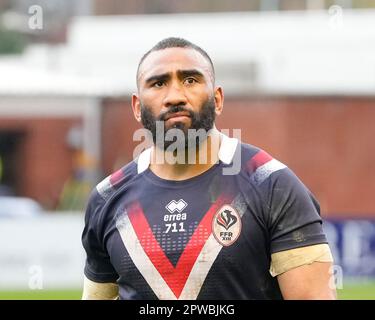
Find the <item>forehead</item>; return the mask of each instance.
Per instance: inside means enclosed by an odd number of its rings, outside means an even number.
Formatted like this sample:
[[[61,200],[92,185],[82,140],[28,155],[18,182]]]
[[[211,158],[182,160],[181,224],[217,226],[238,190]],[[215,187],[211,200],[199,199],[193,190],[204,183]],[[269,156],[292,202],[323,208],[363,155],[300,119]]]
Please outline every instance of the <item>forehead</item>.
[[[207,58],[206,58],[199,52],[191,48],[168,48],[165,49],[154,51],[149,54],[142,63],[140,67],[138,76],[140,81],[150,76],[160,74],[169,73],[178,70],[185,70],[196,69],[200,71],[210,79],[212,76],[211,66]]]

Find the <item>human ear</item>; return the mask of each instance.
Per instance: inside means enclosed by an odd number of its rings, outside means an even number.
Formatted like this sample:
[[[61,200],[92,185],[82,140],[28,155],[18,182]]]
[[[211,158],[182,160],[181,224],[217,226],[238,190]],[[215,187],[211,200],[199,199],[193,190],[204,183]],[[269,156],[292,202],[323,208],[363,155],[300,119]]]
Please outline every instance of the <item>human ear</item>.
[[[222,113],[223,109],[224,97],[224,93],[222,87],[219,86],[215,88],[214,96],[215,104],[215,111],[216,115],[220,115]]]
[[[132,98],[131,103],[133,112],[135,119],[139,122],[141,122],[141,105],[139,97],[136,94],[132,94]]]

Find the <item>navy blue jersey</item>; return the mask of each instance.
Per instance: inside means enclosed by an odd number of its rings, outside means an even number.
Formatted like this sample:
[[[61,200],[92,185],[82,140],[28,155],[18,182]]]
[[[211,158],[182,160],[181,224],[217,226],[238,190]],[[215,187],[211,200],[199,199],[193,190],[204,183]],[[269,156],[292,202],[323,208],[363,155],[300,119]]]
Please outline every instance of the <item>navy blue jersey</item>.
[[[193,178],[181,181],[172,181],[159,178],[148,168],[150,161],[150,150],[144,151],[137,160],[130,163],[100,183],[92,192],[86,212],[82,241],[87,254],[85,276],[95,282],[118,282],[120,299],[283,299],[277,281],[269,272],[272,253],[295,248],[328,242],[322,230],[318,203],[309,191],[290,169],[259,148],[225,137],[220,146],[219,161],[207,171]],[[238,174],[224,174],[238,155],[241,165]]]

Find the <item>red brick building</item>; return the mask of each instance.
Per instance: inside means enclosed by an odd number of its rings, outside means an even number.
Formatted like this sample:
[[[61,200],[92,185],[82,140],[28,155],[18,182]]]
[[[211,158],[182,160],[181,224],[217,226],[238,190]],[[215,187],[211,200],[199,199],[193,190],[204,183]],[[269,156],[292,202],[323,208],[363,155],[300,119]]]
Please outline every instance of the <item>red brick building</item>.
[[[80,150],[84,150],[86,154],[94,158],[100,158],[97,154],[100,134],[96,126],[101,122],[95,116],[96,105],[93,98],[77,97],[17,95],[18,96],[2,96],[0,102],[0,158],[1,162],[0,183],[8,187],[16,195],[34,198],[47,209],[53,209],[58,206],[64,186],[73,176],[77,167],[77,156]]]

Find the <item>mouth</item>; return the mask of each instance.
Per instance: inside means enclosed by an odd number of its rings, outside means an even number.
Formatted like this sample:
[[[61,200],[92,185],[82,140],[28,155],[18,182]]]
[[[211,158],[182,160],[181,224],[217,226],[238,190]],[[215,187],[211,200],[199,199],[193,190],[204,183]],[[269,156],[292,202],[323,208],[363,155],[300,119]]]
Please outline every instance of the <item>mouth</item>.
[[[166,116],[165,121],[172,119],[177,120],[181,120],[185,118],[190,118],[190,114],[187,112],[175,112],[177,113],[173,113]]]

